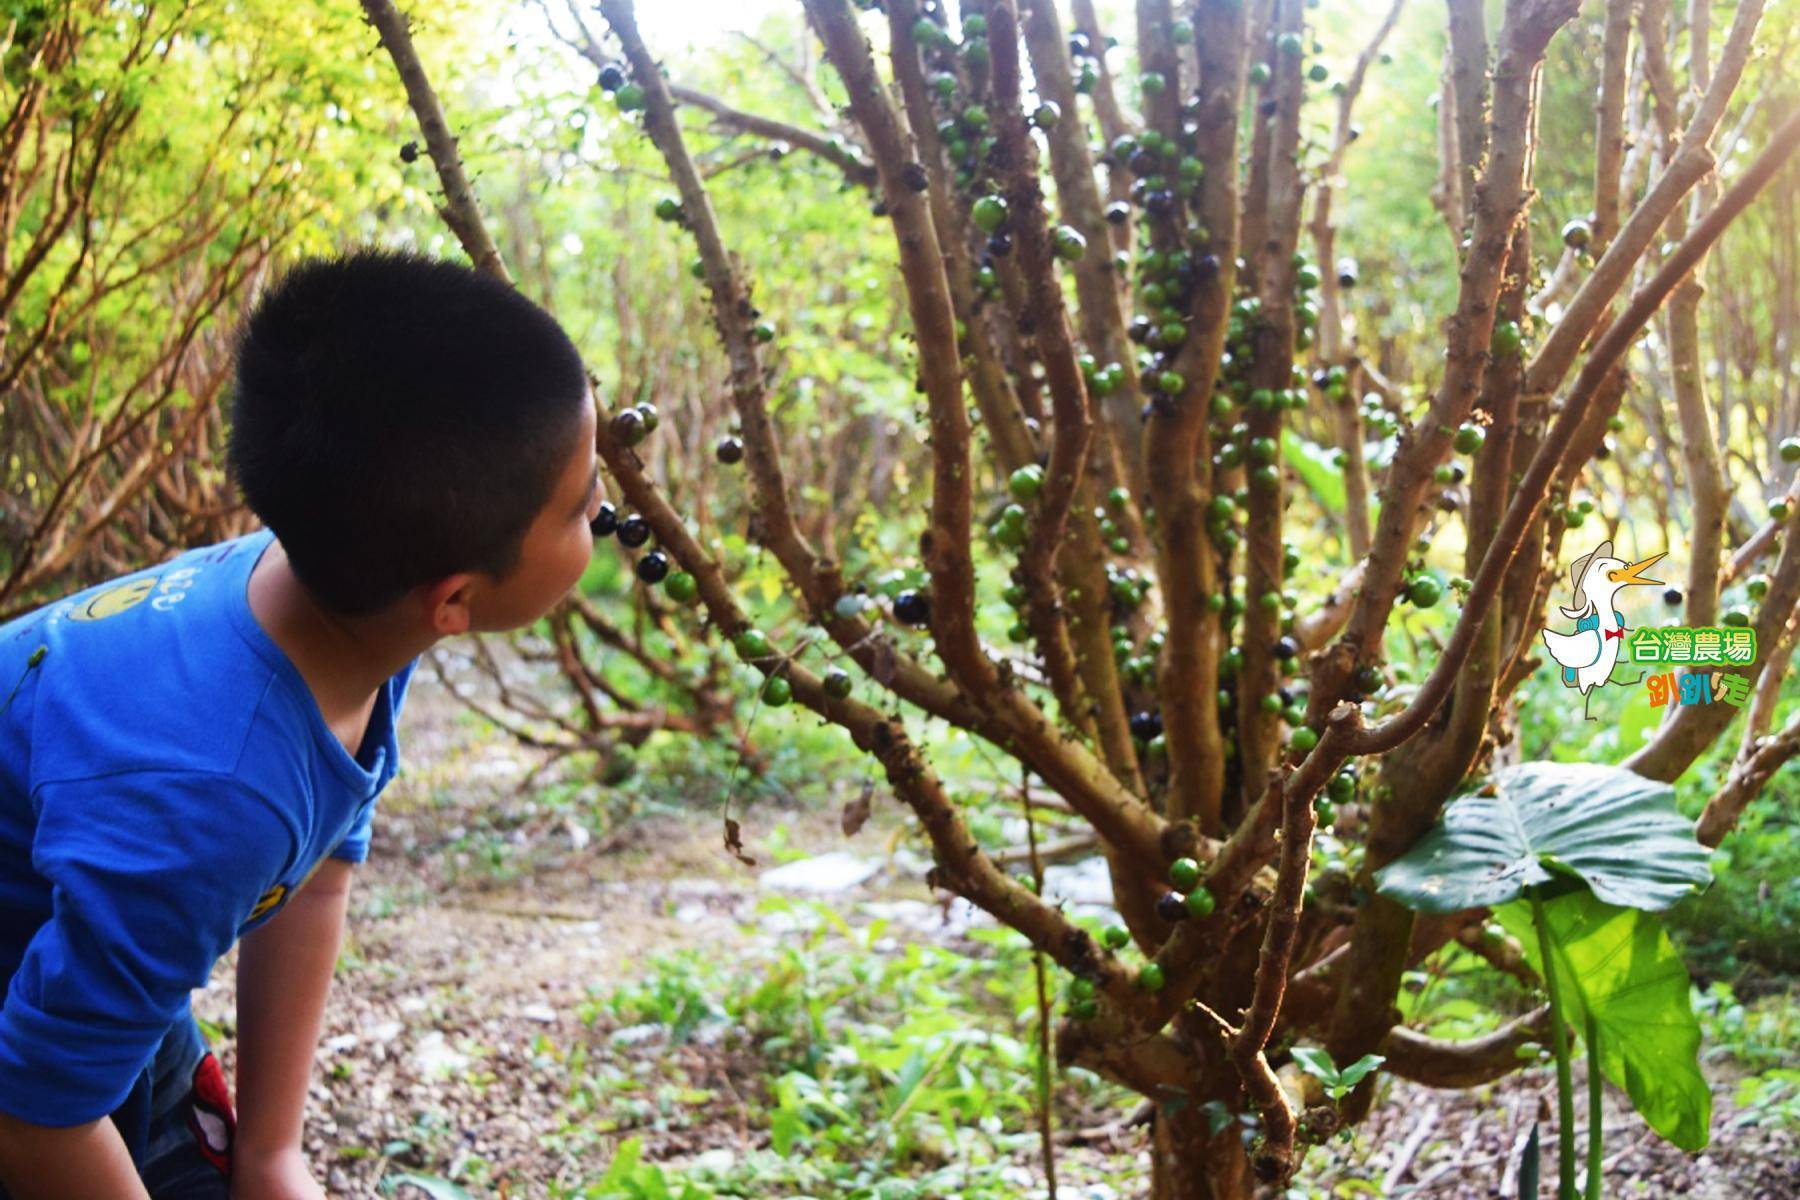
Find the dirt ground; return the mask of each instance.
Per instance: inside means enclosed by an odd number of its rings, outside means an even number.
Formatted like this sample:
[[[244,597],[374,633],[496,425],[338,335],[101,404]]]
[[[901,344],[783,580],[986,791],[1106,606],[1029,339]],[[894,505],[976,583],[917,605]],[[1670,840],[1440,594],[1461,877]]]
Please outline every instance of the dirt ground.
[[[401,1173],[446,1174],[475,1156],[489,1165],[485,1183],[468,1184],[471,1194],[537,1198],[600,1175],[620,1137],[642,1136],[646,1160],[676,1164],[768,1144],[755,1062],[700,1043],[661,1053],[633,1069],[673,1071],[707,1100],[690,1111],[631,1111],[586,1121],[569,1113],[570,1047],[584,1046],[591,1058],[630,1056],[606,1015],[584,1022],[581,1007],[600,991],[639,977],[654,955],[685,947],[724,957],[770,936],[757,925],[758,875],[723,851],[717,809],[636,817],[617,834],[592,838],[561,813],[540,810],[518,786],[539,758],[475,720],[422,664],[401,722],[402,774],[381,799],[370,860],[358,872],[345,948],[328,1004],[309,1105],[307,1148],[316,1175],[334,1197],[375,1196]],[[1539,1070],[1469,1093],[1436,1092],[1400,1083],[1353,1142],[1313,1151],[1306,1173],[1317,1195],[1495,1197],[1535,1112],[1544,1118],[1545,1184],[1554,1179],[1553,1086]],[[1659,1141],[1624,1107],[1608,1112],[1608,1196],[1708,1200],[1782,1200],[1800,1196],[1800,1149],[1792,1134],[1762,1126],[1733,1127],[1729,1079],[1719,1079],[1712,1146],[1695,1158]],[[1141,1127],[1064,1147],[1062,1200],[1130,1200],[1148,1188]],[[834,806],[760,808],[743,829],[748,850],[777,822],[788,826],[787,843],[801,850],[879,855],[902,815],[879,802],[868,825],[847,844]],[[221,1031],[214,1047],[231,1073],[234,954],[221,962],[193,1010]],[[853,924],[861,901],[927,896],[921,883],[884,874],[842,907]],[[1020,1164],[1020,1197],[1043,1195],[1035,1161]],[[1379,1182],[1381,1191],[1356,1190],[1352,1179]]]

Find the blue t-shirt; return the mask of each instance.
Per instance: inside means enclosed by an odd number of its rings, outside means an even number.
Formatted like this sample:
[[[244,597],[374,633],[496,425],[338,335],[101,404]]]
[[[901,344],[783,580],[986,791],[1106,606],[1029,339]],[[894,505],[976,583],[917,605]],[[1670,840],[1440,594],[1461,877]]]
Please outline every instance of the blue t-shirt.
[[[356,863],[366,858],[374,801],[398,768],[395,723],[416,659],[383,683],[359,755],[353,758],[329,728],[300,672],[260,626],[248,604],[248,577],[274,535],[265,530],[194,551],[74,595],[0,626],[0,705],[0,790],[0,1111],[45,1126],[71,1126],[110,1114],[131,1094],[170,1025],[187,1017],[189,996],[240,936],[270,919],[328,855]],[[39,646],[47,648],[35,669],[27,665]]]

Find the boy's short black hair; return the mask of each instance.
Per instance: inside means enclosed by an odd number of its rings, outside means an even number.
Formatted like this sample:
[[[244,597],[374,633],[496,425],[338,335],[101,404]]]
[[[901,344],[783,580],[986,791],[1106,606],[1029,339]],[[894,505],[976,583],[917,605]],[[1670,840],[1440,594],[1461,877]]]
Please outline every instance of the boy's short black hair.
[[[281,541],[296,575],[320,604],[346,617],[379,611],[421,584],[466,570],[504,577],[516,567],[524,535],[555,489],[588,393],[581,356],[554,319],[509,284],[458,264],[403,251],[372,249],[298,264],[268,291],[245,322],[239,337],[228,461],[248,505]]]

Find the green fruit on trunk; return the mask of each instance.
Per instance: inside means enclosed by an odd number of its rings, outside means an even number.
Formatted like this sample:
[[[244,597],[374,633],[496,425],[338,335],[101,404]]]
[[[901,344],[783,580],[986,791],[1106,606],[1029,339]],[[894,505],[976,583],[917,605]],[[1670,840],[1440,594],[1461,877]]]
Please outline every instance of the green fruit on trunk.
[[[773,708],[788,705],[792,696],[791,685],[784,677],[776,676],[768,679],[763,686],[762,695],[764,702]]]
[[[698,587],[696,578],[689,573],[677,571],[669,575],[663,584],[665,592],[671,599],[684,604],[693,602],[698,596]]]
[[[734,639],[734,647],[741,658],[751,661],[767,657],[772,653],[772,647],[767,637],[762,631],[752,628],[739,633]]]
[[[1409,583],[1406,593],[1408,599],[1418,607],[1427,608],[1435,606],[1441,598],[1442,588],[1436,579],[1430,576],[1422,575],[1416,577]]]
[[[1509,358],[1518,354],[1522,344],[1522,335],[1518,323],[1510,320],[1497,323],[1493,330],[1490,347],[1492,354],[1498,358]]]
[[[1116,950],[1125,948],[1131,941],[1130,935],[1127,929],[1120,925],[1114,924],[1106,927],[1102,932],[1102,941],[1106,947]]]
[[[1201,887],[1193,890],[1186,896],[1185,903],[1189,915],[1194,917],[1203,918],[1210,915],[1216,909],[1216,900],[1212,893],[1207,888]]]
[[[1009,477],[1009,491],[1012,496],[1021,501],[1029,501],[1035,498],[1041,490],[1044,480],[1044,470],[1035,463],[1017,468]]]
[[[823,678],[823,687],[828,696],[840,700],[848,697],[852,689],[853,683],[851,675],[841,668],[834,667],[827,671]]]
[[[1317,745],[1319,738],[1318,733],[1309,727],[1302,726],[1293,730],[1289,737],[1288,742],[1290,749],[1303,753],[1309,752]]]
[[[1003,224],[1007,215],[1007,204],[999,195],[983,195],[975,201],[971,211],[972,220],[982,232],[991,234]]]
[[[1161,990],[1165,982],[1164,971],[1160,964],[1153,961],[1145,964],[1139,971],[1136,978],[1137,985],[1145,991],[1154,992]]]
[[[1183,856],[1172,861],[1167,872],[1169,882],[1176,889],[1184,892],[1191,891],[1200,878],[1201,872],[1200,866],[1195,859]]]

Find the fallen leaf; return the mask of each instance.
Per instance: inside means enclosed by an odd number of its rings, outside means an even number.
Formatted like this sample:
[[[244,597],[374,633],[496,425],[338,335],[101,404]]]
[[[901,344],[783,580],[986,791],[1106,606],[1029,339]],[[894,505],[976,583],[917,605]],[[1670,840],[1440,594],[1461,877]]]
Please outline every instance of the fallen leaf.
[[[863,826],[871,814],[871,802],[874,786],[872,780],[865,780],[860,793],[857,797],[846,803],[841,813],[840,826],[845,837],[853,837]]]
[[[738,861],[747,866],[757,866],[757,860],[745,854],[739,824],[735,819],[725,818],[725,847]]]

